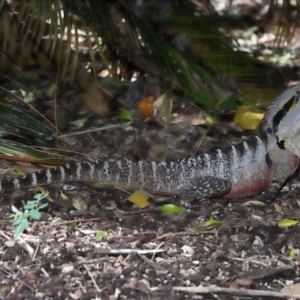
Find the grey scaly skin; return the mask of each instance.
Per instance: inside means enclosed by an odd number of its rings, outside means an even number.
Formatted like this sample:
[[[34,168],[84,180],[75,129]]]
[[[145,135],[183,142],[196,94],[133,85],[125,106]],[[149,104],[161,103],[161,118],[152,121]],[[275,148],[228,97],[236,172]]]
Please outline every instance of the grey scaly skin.
[[[299,85],[282,94],[271,108],[267,115],[266,125],[264,132],[243,142],[220,149],[213,150],[205,154],[186,158],[181,160],[164,162],[134,161],[125,161],[83,162],[71,163],[64,166],[59,166],[54,169],[47,169],[20,177],[0,181],[0,192],[20,188],[26,188],[62,182],[84,181],[117,184],[121,184],[132,190],[141,188],[153,192],[167,192],[177,194],[184,198],[206,199],[219,197],[236,198],[251,196],[265,191],[264,198],[270,201],[276,198],[282,186],[297,169],[299,161],[298,156],[283,146],[274,132],[281,130],[281,125],[293,110],[291,105],[285,105],[291,101],[299,101],[290,99],[295,97],[300,89]],[[286,100],[286,96],[291,98]],[[295,127],[299,128],[297,123]]]

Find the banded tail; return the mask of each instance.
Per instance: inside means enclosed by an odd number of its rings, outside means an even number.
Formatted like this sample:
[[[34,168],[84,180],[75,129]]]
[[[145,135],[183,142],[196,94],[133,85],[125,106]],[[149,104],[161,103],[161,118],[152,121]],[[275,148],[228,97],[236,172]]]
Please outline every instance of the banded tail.
[[[298,165],[298,157],[289,151],[278,147],[276,139],[270,128],[260,135],[235,145],[231,145],[224,148],[211,151],[205,154],[187,158],[181,160],[164,162],[130,161],[77,162],[59,166],[54,169],[45,169],[39,172],[0,181],[0,192],[21,188],[27,188],[63,182],[95,182],[117,184],[121,184],[130,189],[137,189],[142,188],[154,192],[166,192],[178,194],[184,197],[201,199],[206,198],[223,197],[232,198],[245,197],[259,193],[266,189],[269,198],[275,198],[283,184],[294,172]]]

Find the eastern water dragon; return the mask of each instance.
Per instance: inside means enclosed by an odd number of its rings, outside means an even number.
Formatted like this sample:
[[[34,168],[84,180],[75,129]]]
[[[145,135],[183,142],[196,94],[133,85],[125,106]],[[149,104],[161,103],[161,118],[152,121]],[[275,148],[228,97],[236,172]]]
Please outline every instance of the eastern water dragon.
[[[79,162],[58,166],[54,169],[45,169],[39,172],[13,178],[4,179],[0,181],[0,192],[21,188],[26,188],[63,182],[82,181],[121,184],[130,189],[137,189],[141,188],[154,192],[165,192],[177,194],[183,197],[202,199],[222,197],[231,198],[239,198],[254,195],[265,191],[264,198],[269,201],[276,198],[282,186],[294,173],[298,166],[300,151],[296,152],[300,145],[299,129],[300,109],[300,84],[285,91],[273,104],[266,115],[264,131],[260,134],[240,143],[211,151],[203,154],[176,161],[159,162],[151,161],[121,161]]]

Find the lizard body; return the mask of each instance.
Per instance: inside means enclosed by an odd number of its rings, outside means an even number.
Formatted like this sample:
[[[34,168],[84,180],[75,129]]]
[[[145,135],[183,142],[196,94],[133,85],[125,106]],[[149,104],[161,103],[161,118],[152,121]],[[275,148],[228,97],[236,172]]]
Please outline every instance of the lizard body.
[[[284,92],[271,107],[267,116],[267,126],[263,133],[235,145],[230,145],[221,149],[213,150],[203,154],[176,161],[159,162],[151,161],[128,161],[78,162],[59,166],[54,169],[47,169],[24,176],[0,180],[0,192],[21,188],[26,188],[62,182],[83,181],[117,184],[121,184],[130,189],[142,188],[154,192],[166,192],[178,194],[184,197],[201,199],[218,197],[237,198],[251,196],[266,190],[265,200],[275,200],[283,184],[293,175],[299,164],[299,157],[293,152],[285,148],[274,133],[281,129],[281,124],[292,111],[293,102],[298,101],[298,93],[300,89],[299,85]],[[294,100],[285,100],[289,97]]]

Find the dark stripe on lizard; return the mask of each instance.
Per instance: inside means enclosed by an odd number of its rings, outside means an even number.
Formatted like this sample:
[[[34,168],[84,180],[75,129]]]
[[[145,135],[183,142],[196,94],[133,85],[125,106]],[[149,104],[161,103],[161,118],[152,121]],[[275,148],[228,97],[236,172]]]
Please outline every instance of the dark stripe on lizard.
[[[296,104],[299,100],[299,92],[295,92],[295,93],[291,98],[291,99],[287,101],[275,115],[274,114],[273,121],[273,132],[276,132],[278,128],[278,126],[281,121],[286,115],[292,106]]]

